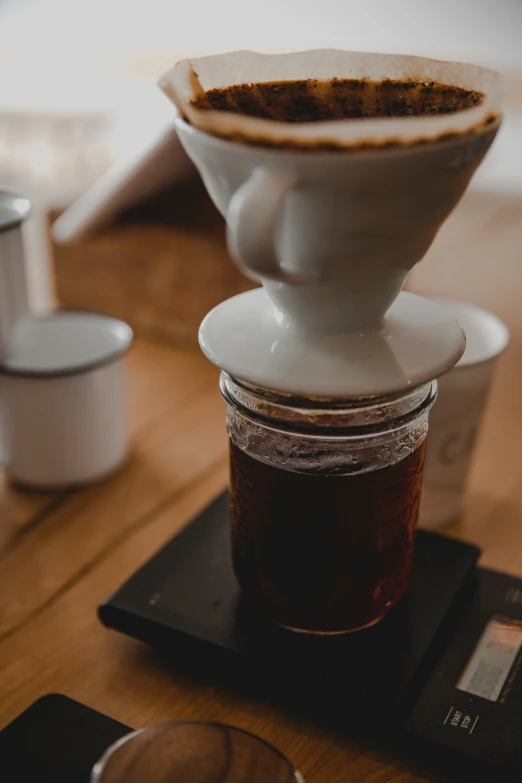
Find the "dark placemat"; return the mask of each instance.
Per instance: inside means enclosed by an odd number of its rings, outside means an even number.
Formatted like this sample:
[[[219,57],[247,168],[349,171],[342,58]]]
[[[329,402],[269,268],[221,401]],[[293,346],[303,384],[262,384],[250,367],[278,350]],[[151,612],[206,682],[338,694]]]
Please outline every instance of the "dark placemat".
[[[59,694],[50,694],[39,699],[0,732],[0,779],[5,783],[89,783],[92,769],[108,747],[132,730],[128,727],[80,703]]]

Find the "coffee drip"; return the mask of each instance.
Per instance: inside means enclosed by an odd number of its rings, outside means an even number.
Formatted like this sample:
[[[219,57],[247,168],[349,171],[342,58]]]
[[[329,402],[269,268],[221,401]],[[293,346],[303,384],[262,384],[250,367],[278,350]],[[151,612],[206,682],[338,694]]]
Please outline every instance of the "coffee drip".
[[[434,379],[452,367],[464,351],[464,335],[457,321],[442,307],[401,291],[408,273],[427,251],[443,221],[456,205],[497,132],[499,121],[496,76],[485,69],[418,59],[324,51],[269,57],[244,52],[182,63],[161,81],[182,114],[175,123],[182,143],[199,170],[213,200],[227,220],[229,250],[240,268],[263,286],[218,305],[201,324],[200,343],[207,357],[222,369],[221,388],[226,404],[231,460],[230,502],[233,568],[246,600],[269,620],[288,629],[311,634],[349,633],[377,623],[397,604],[407,586],[413,555],[429,411],[437,393]]]
[[[463,352],[464,342],[460,326],[437,306],[401,291],[411,269],[424,256],[444,220],[458,203],[494,138],[500,124],[501,76],[478,66],[409,57],[323,50],[285,55],[261,55],[245,51],[181,62],[159,82],[179,110],[176,125],[182,144],[200,172],[213,201],[227,220],[229,250],[242,271],[264,287],[220,304],[203,322],[200,333],[201,346],[209,359],[236,378],[280,392],[339,397],[396,393],[419,385],[448,370]]]

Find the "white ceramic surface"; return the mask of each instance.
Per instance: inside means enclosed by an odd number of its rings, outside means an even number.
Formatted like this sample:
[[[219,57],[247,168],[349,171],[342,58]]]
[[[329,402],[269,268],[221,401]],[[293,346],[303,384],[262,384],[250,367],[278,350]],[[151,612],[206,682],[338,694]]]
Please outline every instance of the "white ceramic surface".
[[[443,300],[436,300],[458,318],[465,331],[467,339],[466,349],[459,363],[438,381],[439,391],[437,400],[430,414],[430,424],[424,473],[420,517],[420,526],[429,529],[440,529],[455,521],[460,513],[477,435],[482,420],[496,360],[508,343],[509,335],[507,328],[497,317],[482,309],[468,304]]]
[[[498,130],[498,123],[485,127],[483,131],[449,141],[375,151],[302,152],[230,142],[197,130],[179,118],[175,123],[182,143],[197,167],[214,202],[227,219],[229,248],[241,269],[252,278],[260,280],[277,307],[292,322],[311,332],[341,332],[375,327],[400,292],[410,271],[429,248],[442,222],[458,202]]]
[[[8,476],[15,482],[38,488],[62,487],[86,483],[105,476],[121,464],[127,453],[128,438],[126,416],[123,355],[129,346],[133,334],[127,325],[113,319],[86,313],[58,313],[43,319],[27,319],[17,331],[20,349],[0,370],[0,396],[2,408],[2,450]]]
[[[278,391],[315,396],[335,397],[360,396],[401,392],[428,382],[454,365],[464,350],[464,335],[456,318],[444,308],[413,294],[402,292],[393,304],[379,327],[375,330],[328,334],[308,334],[287,320],[275,307],[264,290],[260,288],[236,296],[220,304],[207,315],[200,328],[200,346],[209,360],[233,376],[256,385]]]
[[[500,131],[486,160],[473,178],[470,187],[475,190],[502,195],[522,196],[522,156],[520,152],[520,140],[522,136],[522,110],[513,108],[505,112]]]

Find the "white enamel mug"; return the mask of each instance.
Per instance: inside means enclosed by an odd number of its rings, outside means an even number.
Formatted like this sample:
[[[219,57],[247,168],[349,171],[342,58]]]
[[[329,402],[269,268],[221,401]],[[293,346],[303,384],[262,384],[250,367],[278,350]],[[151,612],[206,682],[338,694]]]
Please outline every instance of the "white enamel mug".
[[[3,459],[9,478],[15,483],[36,488],[57,488],[84,484],[106,476],[122,464],[126,456],[128,445],[123,357],[132,341],[132,331],[128,325],[118,320],[88,312],[59,312],[44,318],[26,318],[16,326],[10,358],[0,367],[0,397],[2,417],[2,443]]]

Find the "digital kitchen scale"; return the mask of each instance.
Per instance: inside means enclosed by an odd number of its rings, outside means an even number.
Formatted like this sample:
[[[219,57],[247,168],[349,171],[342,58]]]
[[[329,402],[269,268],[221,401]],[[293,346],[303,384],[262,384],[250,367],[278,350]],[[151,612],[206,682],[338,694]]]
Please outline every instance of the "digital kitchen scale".
[[[522,771],[522,647],[522,580],[476,566],[479,550],[474,546],[424,531],[418,532],[415,562],[410,587],[402,601],[383,621],[366,630],[347,635],[319,637],[298,634],[270,625],[243,604],[230,562],[228,500],[224,493],[98,609],[102,623],[164,650],[196,652],[201,663],[219,653],[235,666],[241,661],[260,666],[287,683],[306,682],[307,696],[316,695],[328,705],[328,713],[378,715],[380,724],[390,719],[420,740],[429,741],[506,772]]]

